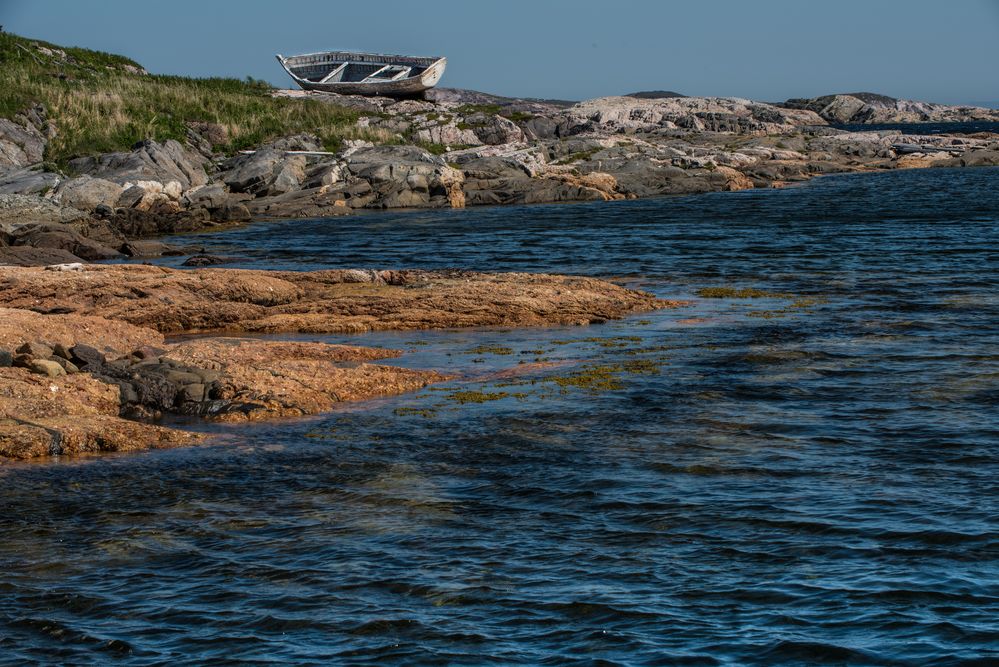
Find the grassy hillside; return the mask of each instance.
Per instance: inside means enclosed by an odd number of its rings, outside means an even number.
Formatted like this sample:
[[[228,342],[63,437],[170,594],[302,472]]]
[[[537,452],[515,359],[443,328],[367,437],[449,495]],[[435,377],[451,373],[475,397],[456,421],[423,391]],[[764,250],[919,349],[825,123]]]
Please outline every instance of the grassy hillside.
[[[59,164],[78,156],[128,149],[134,142],[148,138],[160,141],[171,139],[184,140],[188,121],[210,122],[223,126],[228,131],[228,143],[220,148],[230,152],[290,133],[307,132],[319,135],[329,149],[337,148],[345,138],[387,139],[367,136],[354,126],[359,114],[352,110],[311,100],[272,98],[269,85],[258,81],[221,78],[197,79],[146,74],[137,63],[125,57],[79,48],[65,48],[7,33],[0,33],[0,117],[13,118],[17,113],[38,102],[44,105],[58,132],[47,147],[46,159]]]

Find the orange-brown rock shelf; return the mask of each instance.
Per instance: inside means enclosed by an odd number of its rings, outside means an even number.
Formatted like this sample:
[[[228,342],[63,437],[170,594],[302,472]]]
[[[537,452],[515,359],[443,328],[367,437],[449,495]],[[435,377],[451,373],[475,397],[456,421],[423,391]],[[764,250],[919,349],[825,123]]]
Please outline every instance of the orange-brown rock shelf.
[[[19,459],[97,451],[124,451],[195,444],[205,436],[154,424],[167,411],[226,421],[253,420],[313,414],[331,409],[336,403],[404,393],[445,378],[435,371],[408,369],[371,362],[400,355],[398,351],[339,345],[239,338],[248,333],[291,332],[320,333],[484,326],[529,326],[586,324],[671,305],[649,295],[596,279],[532,274],[488,274],[449,272],[340,270],[305,273],[211,269],[183,271],[151,266],[85,266],[66,271],[0,266],[0,457]],[[163,334],[207,333],[211,335],[168,343]]]

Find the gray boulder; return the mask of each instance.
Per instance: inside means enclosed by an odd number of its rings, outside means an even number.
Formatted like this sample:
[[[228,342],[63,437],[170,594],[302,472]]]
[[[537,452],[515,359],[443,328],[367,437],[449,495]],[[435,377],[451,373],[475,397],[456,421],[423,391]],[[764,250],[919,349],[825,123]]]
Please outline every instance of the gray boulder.
[[[69,180],[63,181],[56,190],[54,198],[62,204],[86,211],[93,211],[103,204],[112,208],[116,206],[123,192],[122,186],[114,182],[105,179],[88,176],[81,176]]]
[[[29,168],[12,170],[0,176],[0,194],[42,194],[52,189],[60,183],[61,177],[57,174]]]
[[[70,161],[69,166],[73,172],[92,176],[123,184],[127,182],[146,181],[156,181],[162,183],[179,182],[184,190],[204,185],[209,181],[204,168],[205,157],[185,148],[175,140],[168,140],[162,144],[149,140],[137,143],[130,152],[109,153],[93,157],[78,158]]]
[[[478,113],[467,117],[466,121],[472,128],[481,143],[488,145],[500,145],[525,141],[525,134],[515,122],[498,115],[490,115],[482,113]]]
[[[46,144],[46,139],[40,131],[29,123],[22,125],[8,119],[0,118],[0,170],[14,169],[28,166],[42,161]]]
[[[464,196],[461,189],[463,176],[461,172],[448,166],[443,160],[415,147],[405,146],[385,146],[358,150],[347,157],[347,168],[354,179],[367,184],[371,190],[362,198],[347,198],[351,207],[391,208],[434,207],[460,207],[464,205]]]
[[[257,196],[272,196],[299,190],[305,177],[306,159],[305,155],[288,154],[282,149],[267,147],[250,154],[240,155],[232,160],[227,171],[220,178],[233,192],[251,194]]]
[[[0,194],[0,232],[6,227],[29,223],[70,223],[79,221],[87,218],[86,214],[78,210],[35,195]]]

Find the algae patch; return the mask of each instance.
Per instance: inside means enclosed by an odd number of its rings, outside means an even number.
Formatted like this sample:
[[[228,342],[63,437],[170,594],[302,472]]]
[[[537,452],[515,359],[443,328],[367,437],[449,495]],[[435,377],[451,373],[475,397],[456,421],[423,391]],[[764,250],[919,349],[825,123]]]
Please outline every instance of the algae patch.
[[[789,298],[790,295],[783,293],[776,293],[761,289],[755,288],[738,288],[730,286],[718,286],[714,287],[707,287],[698,289],[696,293],[700,298],[727,299],[744,299],[767,298]]]
[[[504,391],[494,392],[488,392],[473,390],[454,391],[447,398],[459,404],[474,403],[483,403],[500,400],[507,398],[514,398],[521,400],[528,398],[528,393],[518,392],[508,392]]]
[[[426,418],[431,418],[437,415],[436,409],[430,408],[398,407],[394,410],[394,414],[398,416],[420,416]]]
[[[488,354],[505,356],[514,354],[514,350],[510,347],[495,345],[481,345],[466,352],[466,354],[473,354],[477,355]]]

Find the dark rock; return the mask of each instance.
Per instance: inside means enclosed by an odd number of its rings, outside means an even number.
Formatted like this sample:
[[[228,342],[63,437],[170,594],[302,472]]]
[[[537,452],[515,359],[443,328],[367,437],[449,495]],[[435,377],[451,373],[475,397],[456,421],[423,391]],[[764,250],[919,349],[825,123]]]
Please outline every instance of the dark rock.
[[[131,354],[131,356],[137,359],[144,360],[153,359],[157,359],[166,353],[166,351],[162,349],[150,346],[144,346],[135,350]]]
[[[31,368],[31,363],[34,359],[31,355],[25,354],[15,354],[12,361],[12,367]]]
[[[79,366],[91,370],[98,369],[104,366],[106,359],[105,355],[95,348],[87,345],[79,344],[70,348],[70,360]]]
[[[138,402],[147,407],[159,410],[170,410],[177,403],[178,386],[159,373],[143,371],[133,374],[129,379],[135,390],[139,400]]]
[[[209,213],[204,209],[197,209],[190,211],[173,211],[165,212],[152,209],[144,211],[138,209],[118,208],[110,222],[127,237],[131,239],[147,236],[154,236],[195,231],[202,229],[211,223]]]
[[[330,217],[349,214],[351,210],[350,206],[356,206],[356,200],[347,192],[316,188],[287,193],[273,197],[263,197],[249,202],[248,215],[264,218],[285,218]],[[366,202],[375,198],[371,196]],[[370,186],[364,185],[370,191]]]
[[[69,226],[56,223],[24,225],[17,229],[14,235],[15,242],[11,245],[25,245],[33,247],[68,251],[77,257],[91,261],[111,259],[120,257],[120,253],[113,249],[91,239],[85,237]]]
[[[124,190],[119,197],[115,205],[116,208],[125,208],[127,209],[136,207],[143,199],[146,193],[144,189],[138,186],[133,185]]]
[[[59,357],[65,360],[72,360],[72,355],[70,351],[66,347],[66,346],[60,343],[56,343],[52,348],[54,357]]]
[[[194,267],[208,266],[222,264],[232,261],[232,259],[214,255],[194,255],[186,260],[182,265]]]
[[[4,349],[0,349],[0,367],[8,367],[12,366],[13,362],[13,356],[11,352]]]
[[[131,420],[145,422],[154,422],[160,420],[164,414],[159,410],[153,409],[147,406],[139,404],[129,404],[124,407],[121,412],[121,416]]]
[[[128,242],[121,246],[120,251],[127,256],[135,258],[147,258],[164,256],[171,253],[172,247],[162,242],[156,241],[133,240]]]
[[[189,402],[202,402],[206,397],[206,388],[204,384],[197,383],[185,385],[181,391],[181,400]]]
[[[61,264],[79,263],[82,259],[65,250],[45,248],[36,248],[29,246],[17,246],[15,247],[0,247],[0,265],[27,266],[44,266]]]
[[[139,399],[138,395],[133,385],[127,382],[119,382],[118,384],[122,403],[131,404],[138,403]]]

